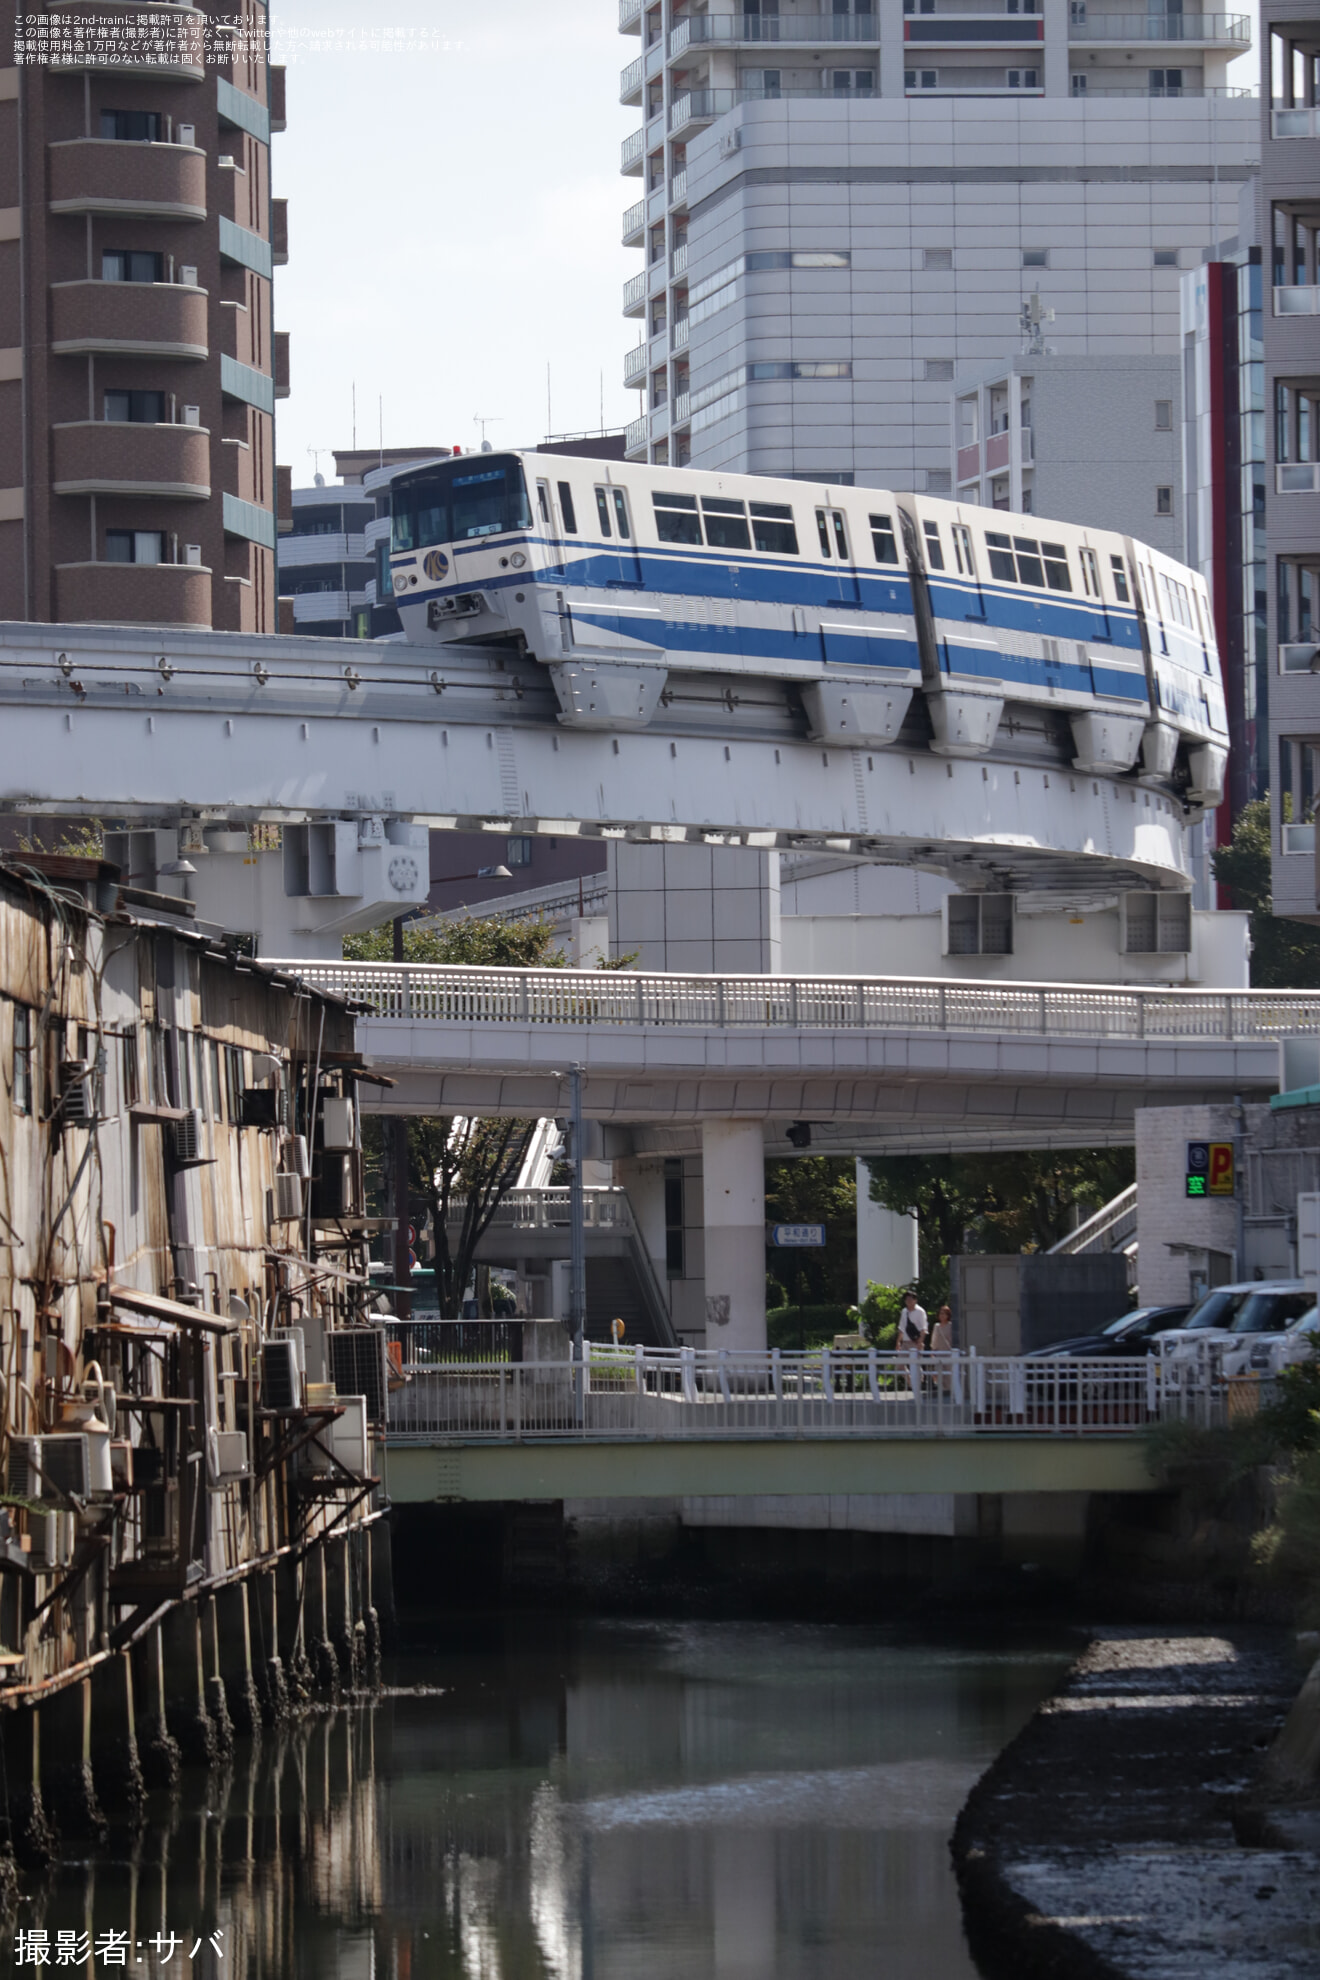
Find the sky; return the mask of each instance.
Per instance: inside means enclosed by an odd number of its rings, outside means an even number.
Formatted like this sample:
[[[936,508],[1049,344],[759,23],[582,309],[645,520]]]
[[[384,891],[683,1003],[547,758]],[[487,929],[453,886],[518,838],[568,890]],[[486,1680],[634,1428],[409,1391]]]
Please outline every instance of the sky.
[[[343,0],[273,0],[273,59],[287,63],[287,130],[273,139],[273,191],[289,200],[290,264],[275,273],[275,327],[291,332],[291,397],[277,406],[277,459],[293,468],[294,486],[309,486],[317,466],[333,480],[332,448],[353,445],[355,388],[357,445],[476,446],[484,430],[495,445],[529,444],[552,433],[619,425],[636,416],[638,396],[621,385],[622,361],[638,330],[621,316],[621,285],[643,265],[637,252],[619,245],[621,213],[641,195],[641,181],[619,176],[619,146],[640,115],[618,104],[618,77],[641,41],[617,33],[617,0],[396,0],[387,8]],[[1233,83],[1255,83],[1255,55],[1234,66]]]
[[[276,452],[298,486],[310,485],[315,466],[333,480],[332,448],[352,445],[354,384],[357,445],[393,445],[477,446],[482,415],[494,445],[530,444],[548,434],[599,428],[603,379],[605,424],[616,427],[636,416],[636,394],[622,388],[622,360],[637,331],[621,317],[621,287],[641,261],[619,244],[621,215],[642,187],[619,176],[619,146],[639,117],[617,103],[619,73],[640,42],[617,33],[617,0],[393,0],[387,9],[329,0],[274,0],[272,58],[287,63],[287,130],[273,138],[273,192],[289,200],[289,265],[275,271],[275,326],[291,333],[291,396],[277,406]],[[373,47],[386,24],[402,49]],[[321,52],[333,33],[342,52]]]

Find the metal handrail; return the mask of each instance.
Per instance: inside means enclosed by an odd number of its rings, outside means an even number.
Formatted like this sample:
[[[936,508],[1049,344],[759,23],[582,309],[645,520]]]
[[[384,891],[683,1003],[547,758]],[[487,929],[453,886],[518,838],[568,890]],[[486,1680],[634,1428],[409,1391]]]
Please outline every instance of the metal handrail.
[[[318,961],[297,958],[269,963],[323,991],[359,1001],[381,1016],[427,1022],[826,1030],[918,1030],[936,1033],[1014,1033],[1025,1036],[1098,1039],[1267,1041],[1320,1031],[1320,992],[1258,990],[1210,991],[1024,982],[985,984],[912,977],[703,975],[657,972]]]
[[[1074,8],[1068,31],[1069,40],[1104,40],[1122,43],[1225,42],[1246,47],[1251,41],[1251,23],[1249,17],[1212,14],[1161,13],[1145,15],[1087,14]]]
[[[1048,1250],[1053,1254],[1075,1255],[1101,1246],[1101,1241],[1112,1233],[1118,1232],[1118,1244],[1133,1234],[1136,1227],[1137,1187],[1135,1183],[1119,1193]]]

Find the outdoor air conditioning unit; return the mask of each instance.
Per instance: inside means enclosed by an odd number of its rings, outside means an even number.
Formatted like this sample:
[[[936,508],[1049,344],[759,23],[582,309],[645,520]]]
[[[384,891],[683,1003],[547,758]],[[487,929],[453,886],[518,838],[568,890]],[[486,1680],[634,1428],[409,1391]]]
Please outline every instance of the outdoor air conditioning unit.
[[[289,1135],[284,1138],[282,1145],[282,1159],[285,1170],[303,1179],[307,1178],[310,1173],[307,1143],[303,1135]]]
[[[17,1498],[38,1499],[41,1495],[40,1437],[11,1437],[9,1442],[6,1484],[8,1493]]]
[[[296,1363],[300,1376],[306,1378],[305,1329],[301,1326],[272,1329],[270,1336],[270,1340],[291,1342],[295,1348]]]
[[[386,1420],[389,1373],[386,1329],[381,1325],[338,1330],[326,1336],[329,1369],[338,1397],[364,1396],[370,1420],[381,1424]]]
[[[90,1496],[93,1483],[89,1435],[81,1431],[44,1434],[39,1441],[40,1489],[32,1495],[43,1500],[76,1499],[84,1501]]]
[[[214,1471],[218,1480],[227,1480],[245,1477],[249,1474],[248,1443],[246,1432],[239,1430],[215,1432],[214,1461]]]
[[[72,1514],[57,1509],[43,1513],[27,1513],[27,1531],[30,1541],[29,1556],[34,1567],[48,1572],[68,1566],[72,1559],[74,1539],[74,1520]]]
[[[290,1413],[301,1408],[302,1386],[296,1344],[290,1339],[272,1339],[263,1344],[261,1352],[261,1390],[262,1406],[269,1412]]]
[[[176,128],[176,142],[181,145],[191,147],[195,146],[195,126],[191,123],[179,123]]]
[[[351,1098],[326,1098],[322,1105],[322,1135],[324,1147],[328,1150],[351,1151],[355,1146],[354,1123],[354,1104]]]
[[[292,1171],[278,1171],[274,1179],[275,1216],[277,1220],[296,1220],[302,1218],[304,1207],[304,1178]]]
[[[196,1165],[202,1161],[203,1131],[203,1121],[201,1111],[195,1107],[185,1111],[182,1118],[171,1123],[174,1161],[179,1165]]]
[[[313,1214],[324,1217],[334,1217],[353,1213],[354,1201],[352,1159],[347,1155],[321,1151],[317,1158],[318,1173],[314,1175],[311,1185]]]
[[[311,1446],[311,1466],[314,1471],[324,1473],[332,1472],[331,1458],[358,1479],[369,1475],[368,1403],[362,1395],[339,1395],[336,1404],[345,1411],[319,1434],[319,1443]]]
[[[81,1060],[66,1060],[59,1065],[60,1117],[63,1125],[89,1125],[96,1119],[93,1092],[93,1068],[90,1062]]]

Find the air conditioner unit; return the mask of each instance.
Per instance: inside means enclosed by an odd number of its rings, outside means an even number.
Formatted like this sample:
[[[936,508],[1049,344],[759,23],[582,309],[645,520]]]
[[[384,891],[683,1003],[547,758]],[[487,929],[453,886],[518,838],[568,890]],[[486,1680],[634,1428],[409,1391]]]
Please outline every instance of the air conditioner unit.
[[[322,1114],[322,1133],[323,1145],[327,1150],[351,1151],[355,1146],[354,1102],[348,1098],[328,1098],[323,1101]]]
[[[332,1473],[332,1460],[356,1478],[368,1477],[370,1454],[367,1399],[360,1395],[339,1395],[337,1405],[345,1412],[321,1432],[317,1443],[310,1446],[312,1470],[322,1473]]]
[[[43,1499],[74,1498],[86,1501],[92,1490],[92,1464],[88,1434],[80,1432],[59,1432],[43,1435],[40,1440],[41,1491],[36,1495]]]
[[[26,1513],[27,1531],[30,1542],[29,1556],[34,1567],[47,1571],[56,1570],[68,1566],[73,1557],[74,1523],[72,1514],[57,1510],[42,1513]]]
[[[254,1087],[243,1089],[240,1107],[240,1126],[276,1129],[286,1125],[286,1095],[281,1087]]]
[[[267,1411],[285,1413],[296,1411],[301,1407],[302,1384],[295,1343],[287,1339],[274,1339],[263,1344],[261,1352],[261,1404]]]
[[[286,1171],[305,1179],[311,1174],[306,1138],[301,1135],[290,1135],[283,1138],[281,1153],[283,1166]]]
[[[353,1170],[351,1157],[322,1150],[317,1157],[317,1171],[311,1182],[313,1214],[324,1217],[336,1217],[352,1213],[354,1207]]]
[[[381,1423],[386,1419],[389,1373],[386,1329],[381,1325],[338,1330],[326,1336],[329,1370],[339,1397],[360,1395],[364,1397],[371,1421]]]
[[[96,1118],[93,1091],[93,1069],[90,1062],[81,1060],[66,1060],[59,1065],[60,1117],[63,1125],[88,1125]]]
[[[304,1180],[301,1175],[288,1171],[278,1171],[274,1179],[275,1214],[276,1220],[296,1220],[302,1217],[304,1207]]]
[[[239,1430],[215,1432],[214,1467],[216,1477],[221,1480],[247,1477],[249,1470],[247,1433]]]
[[[203,1137],[203,1121],[200,1109],[192,1108],[185,1111],[182,1118],[171,1123],[174,1161],[180,1165],[197,1165],[202,1159]]]
[[[9,1442],[6,1483],[8,1493],[19,1498],[36,1499],[41,1496],[40,1437],[11,1437]]]
[[[306,1378],[305,1330],[302,1326],[271,1329],[270,1340],[292,1342],[295,1350],[297,1367],[301,1378]]]

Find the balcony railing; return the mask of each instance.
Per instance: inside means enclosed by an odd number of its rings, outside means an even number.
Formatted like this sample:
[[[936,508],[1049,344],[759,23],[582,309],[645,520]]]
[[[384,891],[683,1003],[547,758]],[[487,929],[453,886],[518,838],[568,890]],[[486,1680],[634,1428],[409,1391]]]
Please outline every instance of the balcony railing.
[[[623,372],[625,387],[635,387],[645,378],[648,359],[648,347],[641,343],[625,355]]]
[[[1223,45],[1246,48],[1251,42],[1251,21],[1247,16],[1169,12],[1165,13],[1112,15],[1089,12],[1084,4],[1072,8],[1068,34],[1071,41],[1149,44],[1180,43],[1207,46]]]
[[[1320,107],[1276,109],[1271,111],[1272,135],[1275,139],[1315,137],[1320,134]]]
[[[875,88],[832,87],[822,86],[807,88],[747,88],[692,91],[674,101],[670,113],[670,133],[674,134],[695,123],[708,122],[743,103],[785,100],[809,100],[822,103],[849,98],[873,98],[880,94]]]
[[[645,415],[627,425],[625,432],[625,450],[628,455],[644,451],[648,437],[648,420]]]
[[[752,43],[832,44],[837,43],[878,43],[879,31],[877,15],[865,12],[854,14],[809,14],[782,16],[739,14],[698,16],[676,26],[671,32],[668,49],[672,58],[691,46],[725,46]]]
[[[346,620],[350,610],[350,594],[346,591],[317,591],[296,594],[293,598],[293,615],[296,623],[321,623]],[[286,561],[281,549],[281,566]]]
[[[627,174],[640,171],[645,152],[645,133],[643,129],[639,129],[623,141],[621,147],[621,172]]]
[[[687,347],[689,339],[690,326],[689,319],[685,317],[676,321],[673,327],[672,337],[671,341],[673,350],[678,351]]]
[[[367,561],[370,555],[364,535],[356,532],[340,533],[289,535],[280,550],[281,568],[310,567],[348,562],[359,563]]]
[[[644,230],[646,218],[646,203],[643,199],[625,211],[622,220],[621,233],[622,245],[633,245]]]
[[[672,408],[671,425],[677,426],[687,422],[690,417],[690,393],[685,391],[675,395]]]
[[[643,271],[625,283],[623,291],[623,310],[625,314],[634,312],[645,303],[647,288],[647,273]]]
[[[1273,290],[1273,312],[1276,317],[1320,314],[1320,286],[1276,286]]]
[[[686,204],[687,188],[687,172],[685,168],[672,176],[670,187],[670,200],[673,205],[678,206]]]
[[[637,27],[640,22],[642,10],[642,0],[619,0],[619,31],[624,32],[630,31]]]
[[[632,100],[641,89],[644,78],[645,58],[639,55],[622,70],[620,80],[620,100],[625,104]]]
[[[1011,16],[967,15],[911,18],[904,22],[904,40],[907,45],[946,45],[959,46],[979,45],[1019,47],[1024,44],[1039,44],[1044,40],[1043,23],[1039,16]]]
[[[1246,87],[1165,85],[1155,86],[1093,86],[1087,77],[1087,86],[1080,90],[1074,89],[1074,97],[1084,97],[1088,100],[1118,98],[1181,99],[1200,100],[1209,98],[1222,99],[1246,99],[1255,97],[1256,91]]]
[[[671,259],[671,273],[673,277],[678,277],[686,273],[688,262],[688,243],[684,241],[674,249]]]

